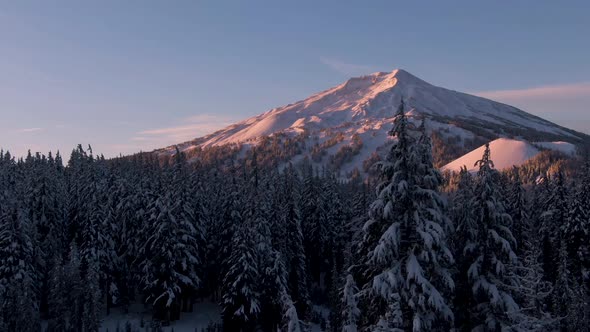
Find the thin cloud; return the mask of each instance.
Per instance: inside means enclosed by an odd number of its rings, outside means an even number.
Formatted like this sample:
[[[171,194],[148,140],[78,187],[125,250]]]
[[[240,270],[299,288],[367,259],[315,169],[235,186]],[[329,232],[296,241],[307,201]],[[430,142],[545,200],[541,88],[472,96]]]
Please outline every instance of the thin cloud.
[[[487,98],[496,100],[507,101],[541,100],[554,100],[568,98],[590,97],[590,82],[581,82],[583,83],[578,83],[558,85],[551,85],[521,89],[507,90],[487,91],[477,92],[473,94]]]
[[[349,76],[357,76],[371,73],[376,71],[375,67],[367,65],[355,64],[345,62],[334,58],[326,57],[320,57],[320,62],[329,67],[333,70],[339,73]]]
[[[18,132],[23,133],[29,133],[41,131],[43,130],[43,128],[35,127],[33,128],[29,128],[19,129]]]
[[[203,114],[190,117],[183,121],[185,124],[177,126],[152,129],[138,132],[136,136],[131,139],[135,141],[146,141],[161,140],[162,142],[173,143],[179,143],[212,133],[215,131],[232,124],[235,120],[231,118],[222,116],[218,116],[207,114]]]

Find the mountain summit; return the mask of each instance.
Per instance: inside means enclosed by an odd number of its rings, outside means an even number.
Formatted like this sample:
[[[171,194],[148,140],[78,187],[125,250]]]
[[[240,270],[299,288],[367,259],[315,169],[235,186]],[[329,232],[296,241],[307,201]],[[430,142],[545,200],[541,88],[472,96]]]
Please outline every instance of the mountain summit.
[[[357,164],[387,142],[387,132],[391,127],[393,116],[402,99],[406,101],[411,119],[426,117],[429,129],[445,142],[456,147],[456,157],[486,142],[501,137],[512,137],[532,142],[553,141],[563,141],[575,144],[582,142],[587,136],[555,124],[508,105],[483,98],[435,86],[401,69],[390,72],[380,72],[350,79],[339,85],[292,104],[277,108],[235,124],[209,135],[178,145],[184,150],[198,146],[203,148],[234,143],[250,145],[265,137],[282,134],[288,137],[303,135],[308,149],[314,146],[324,147],[327,155],[333,155],[341,149],[361,140],[364,148],[356,150],[351,166]]]

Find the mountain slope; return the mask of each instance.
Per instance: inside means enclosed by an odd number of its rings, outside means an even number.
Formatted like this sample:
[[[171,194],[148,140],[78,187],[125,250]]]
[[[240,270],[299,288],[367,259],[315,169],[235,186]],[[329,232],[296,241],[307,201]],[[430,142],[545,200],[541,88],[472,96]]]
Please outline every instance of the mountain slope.
[[[544,142],[532,144],[526,141],[513,139],[499,138],[489,143],[490,151],[490,157],[494,164],[494,167],[499,170],[505,170],[515,166],[519,166],[523,164],[528,160],[536,156],[541,152],[540,148],[545,148],[562,152],[568,154],[575,152],[575,148],[571,143],[561,142]],[[484,144],[478,148],[468,153],[446,165],[441,168],[442,171],[447,171],[459,172],[462,167],[466,167],[469,172],[476,172],[479,168],[474,164],[483,157],[485,146]]]
[[[351,79],[342,84],[295,103],[280,107],[230,126],[215,133],[178,145],[183,151],[197,147],[204,148],[238,143],[248,146],[259,142],[261,138],[280,134],[289,137],[299,137],[305,151],[300,152],[302,156],[311,153],[313,148],[325,150],[322,155],[333,156],[345,147],[358,143],[352,158],[347,158],[346,165],[339,165],[346,171],[358,166],[376,150],[388,142],[387,132],[391,127],[392,118],[402,98],[407,102],[410,119],[426,118],[429,130],[435,132],[443,143],[454,146],[445,158],[457,157],[486,142],[499,137],[515,137],[530,141],[562,141],[577,144],[587,139],[585,135],[557,125],[508,105],[432,85],[400,69],[388,73],[382,72]],[[319,163],[325,163],[324,157],[314,160]],[[362,148],[357,147],[360,140]]]

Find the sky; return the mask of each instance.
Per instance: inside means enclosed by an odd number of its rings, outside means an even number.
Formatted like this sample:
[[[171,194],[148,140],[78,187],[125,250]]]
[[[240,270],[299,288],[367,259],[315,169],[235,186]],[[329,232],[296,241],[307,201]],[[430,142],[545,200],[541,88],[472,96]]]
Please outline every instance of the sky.
[[[232,123],[303,98],[341,83],[350,77],[402,68],[434,85],[479,95],[510,104],[557,123],[590,134],[590,3],[586,1],[226,1],[154,1],[148,0],[56,1],[0,0],[0,147],[22,156],[28,150],[44,152],[60,150],[66,157],[78,143],[92,145],[94,151],[109,157],[162,147],[205,135]]]

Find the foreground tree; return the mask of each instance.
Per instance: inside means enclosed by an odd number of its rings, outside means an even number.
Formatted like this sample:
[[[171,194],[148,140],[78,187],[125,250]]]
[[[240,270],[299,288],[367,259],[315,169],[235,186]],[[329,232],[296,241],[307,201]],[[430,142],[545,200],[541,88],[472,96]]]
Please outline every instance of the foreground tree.
[[[476,221],[475,238],[466,242],[463,252],[473,259],[467,272],[469,282],[475,306],[472,310],[468,324],[475,330],[488,331],[507,330],[511,328],[512,323],[509,317],[511,313],[518,311],[518,306],[511,294],[512,287],[518,287],[516,278],[509,271],[509,266],[518,264],[517,256],[514,252],[515,240],[509,228],[511,220],[510,216],[506,213],[503,205],[499,197],[498,179],[500,175],[493,168],[493,163],[490,158],[490,152],[489,145],[486,145],[483,157],[475,164],[480,167],[476,177],[475,197]]]
[[[454,261],[446,243],[448,223],[444,213],[444,203],[436,189],[440,183],[441,178],[432,166],[430,153],[424,131],[418,143],[409,131],[409,124],[404,111],[403,101],[396,116],[394,128],[389,134],[397,139],[389,153],[386,161],[380,165],[384,181],[378,187],[378,198],[372,205],[370,211],[370,219],[365,225],[365,237],[363,247],[370,248],[363,274],[370,276],[360,292],[361,297],[365,298],[363,312],[373,312],[379,315],[379,320],[366,323],[376,327],[404,331],[430,331],[434,329],[444,329],[453,322],[453,315],[444,292],[453,289],[454,285],[448,267]],[[370,308],[371,302],[379,304]],[[369,298],[378,297],[374,301]]]

